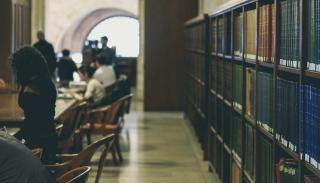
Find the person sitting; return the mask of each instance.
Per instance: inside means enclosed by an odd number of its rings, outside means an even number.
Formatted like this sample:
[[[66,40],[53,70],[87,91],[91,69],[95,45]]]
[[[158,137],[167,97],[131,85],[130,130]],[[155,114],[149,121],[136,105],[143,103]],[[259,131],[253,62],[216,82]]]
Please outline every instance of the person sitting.
[[[67,81],[65,82],[73,81],[73,73],[76,72],[77,72],[77,67],[75,63],[70,56],[70,52],[68,49],[64,49],[62,52],[63,57],[61,58],[60,59],[58,63],[58,74],[60,81]]]
[[[47,164],[55,162],[57,142],[57,133],[56,135],[54,116],[55,118],[55,108],[57,93],[54,83],[51,79],[46,61],[42,54],[37,49],[27,46],[18,50],[11,55],[10,58],[14,74],[17,81],[19,91],[18,102],[19,106],[23,110],[25,118],[22,127],[14,136],[20,140],[24,139],[26,141],[26,145],[31,149],[39,147],[44,149],[42,159]]]
[[[28,148],[15,138],[4,131],[0,130],[0,182],[11,183],[20,183],[24,182],[33,183],[53,183],[56,182],[45,166],[43,166],[38,157],[35,156]]]
[[[105,95],[105,89],[99,81],[92,77],[95,71],[92,67],[88,66],[81,66],[79,69],[80,80],[88,82],[87,83],[87,85],[85,93],[83,97],[75,93],[71,92],[70,93],[78,100],[93,102],[95,102],[101,100]]]
[[[112,61],[111,58],[100,55],[98,55],[96,59],[96,63],[97,69],[93,76],[93,78],[94,78],[102,83],[103,87],[105,88],[111,85],[116,82],[116,74],[112,65]]]
[[[129,81],[126,75],[120,75],[119,79],[117,81],[110,89],[102,99],[97,101],[90,104],[89,103],[89,108],[93,109],[104,105],[109,105],[111,104],[122,97],[131,93],[131,86]]]

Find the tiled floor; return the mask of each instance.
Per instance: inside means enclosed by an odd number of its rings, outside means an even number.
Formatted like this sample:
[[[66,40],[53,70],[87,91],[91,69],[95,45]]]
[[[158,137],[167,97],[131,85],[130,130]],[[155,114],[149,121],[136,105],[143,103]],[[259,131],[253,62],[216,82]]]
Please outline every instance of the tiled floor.
[[[153,113],[133,112],[126,117],[126,127],[123,131],[121,141],[124,157],[124,161],[121,165],[115,166],[111,160],[111,156],[108,156],[108,161],[104,168],[100,182],[103,183],[214,183],[218,182],[213,174],[208,172],[208,167],[207,162],[202,161],[202,153],[192,130],[187,121],[183,119],[182,113]],[[89,182],[94,182],[96,166],[94,166],[89,178]],[[99,153],[93,159],[93,163],[98,161]]]

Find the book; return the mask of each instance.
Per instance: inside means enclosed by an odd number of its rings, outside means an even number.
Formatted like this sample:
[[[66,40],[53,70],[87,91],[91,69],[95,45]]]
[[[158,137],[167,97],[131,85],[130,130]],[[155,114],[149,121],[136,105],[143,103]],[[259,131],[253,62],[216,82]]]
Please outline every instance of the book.
[[[223,182],[228,183],[230,183],[231,177],[231,160],[230,156],[226,150],[224,150],[223,153],[223,166],[222,164],[223,168]]]
[[[233,39],[234,43],[233,48],[234,46],[234,52],[233,52],[235,56],[240,57],[242,56],[243,52],[243,44],[242,40],[243,34],[243,14],[241,11],[240,13],[237,13],[234,15],[234,19],[233,24],[234,22],[233,29]]]
[[[256,72],[254,69],[250,68],[246,68],[246,110],[246,114],[253,118],[255,117],[255,97],[256,79]]]
[[[223,55],[224,51],[224,42],[223,44],[224,38],[224,20],[221,16],[221,18],[218,18],[218,32],[217,43],[217,47],[218,53],[222,53]]]
[[[280,159],[280,160],[276,165],[276,177],[277,183],[299,183],[298,176],[298,164],[295,160],[291,159]]]
[[[258,47],[258,59],[261,63],[262,62],[274,63],[274,51],[275,27],[275,4],[265,4],[267,5],[260,6],[259,9],[259,22],[258,29],[259,27]]]
[[[257,182],[262,183],[274,183],[274,166],[273,162],[272,145],[268,140],[261,136],[259,136],[258,139],[258,155],[257,173]]]
[[[256,11],[255,9],[253,10],[245,11],[244,16],[245,14],[245,23],[244,27],[245,37],[245,58],[250,59],[255,59],[256,55],[255,39],[256,35]]]
[[[280,2],[281,16],[280,37],[281,35],[280,48],[280,62],[279,64],[284,66],[298,69],[300,66],[301,52],[299,48],[300,48],[301,39],[300,34],[300,8],[299,4],[300,0],[289,0]]]
[[[267,131],[272,134],[273,134],[273,127],[272,123],[273,115],[273,75],[272,73],[265,72],[261,72],[259,71],[257,75],[258,84],[257,89],[257,98],[258,102],[257,109],[257,124],[259,125]]]
[[[223,71],[224,77],[224,98],[230,102],[231,104],[232,98],[232,65],[231,61],[227,60],[224,63],[224,73]]]
[[[234,64],[233,67],[233,84],[233,106],[239,110],[242,110],[242,88],[243,83],[242,70],[242,66],[237,64]]]
[[[212,19],[211,22],[212,20],[211,25],[211,51],[215,53],[216,52],[217,52],[216,44],[217,36],[217,26],[216,19]]]
[[[245,152],[244,167],[245,169],[249,174],[252,178],[254,175],[254,132],[253,127],[246,123],[245,126]]]
[[[231,130],[232,116],[232,110],[229,106],[225,105],[224,104],[223,115],[224,113],[223,125],[224,131],[223,133],[224,143],[228,145],[228,147],[232,147],[230,146],[231,144],[231,138],[230,138],[232,134],[230,134]]]
[[[320,110],[320,90],[316,84],[311,83],[309,84],[305,84],[300,87],[300,106],[302,106],[300,115],[302,120],[302,126],[303,132],[301,142],[302,140],[301,154],[301,158],[303,159],[312,166],[317,169],[320,169],[319,163],[320,161],[320,150],[319,146],[320,140],[320,115],[318,111]]]
[[[298,143],[299,137],[298,139],[299,129],[299,86],[298,82],[289,80],[282,78],[278,77],[277,92],[277,109],[276,107],[277,115],[277,130],[276,139],[286,147],[292,151],[297,152]]]
[[[242,121],[240,116],[237,115],[233,117],[232,130],[232,150],[236,153],[239,158],[241,158],[242,142]]]
[[[239,183],[243,182],[241,180],[241,170],[234,161],[233,163],[232,161],[232,183]]]

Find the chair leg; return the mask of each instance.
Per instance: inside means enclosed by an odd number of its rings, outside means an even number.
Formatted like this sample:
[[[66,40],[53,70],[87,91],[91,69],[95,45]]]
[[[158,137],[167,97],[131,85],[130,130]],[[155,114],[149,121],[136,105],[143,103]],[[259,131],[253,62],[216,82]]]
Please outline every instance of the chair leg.
[[[91,143],[91,134],[89,130],[87,133],[86,131],[87,141],[87,145],[90,145]]]
[[[112,157],[114,165],[117,165],[118,163],[117,157],[116,154],[116,147],[114,142],[112,145],[111,153],[112,151]]]
[[[123,159],[121,152],[119,140],[119,136],[117,135],[116,134],[114,145],[115,143],[115,147],[119,158],[120,163],[121,161],[122,163]]]

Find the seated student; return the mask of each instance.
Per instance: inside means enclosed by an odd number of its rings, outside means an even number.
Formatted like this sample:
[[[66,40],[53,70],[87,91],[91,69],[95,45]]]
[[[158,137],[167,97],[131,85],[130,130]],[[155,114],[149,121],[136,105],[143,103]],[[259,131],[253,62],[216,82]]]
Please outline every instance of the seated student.
[[[38,158],[24,145],[12,136],[1,130],[0,131],[0,182],[11,183],[55,183],[54,179],[48,171],[45,166],[43,166]]]
[[[116,82],[116,74],[112,65],[112,59],[108,57],[105,57],[101,55],[98,55],[96,59],[96,63],[97,69],[93,76],[96,80],[100,81],[105,88],[111,85],[115,82]]]
[[[105,97],[102,98],[102,99],[92,103],[88,106],[91,108],[96,108],[104,105],[108,105],[111,104],[122,97],[131,93],[131,86],[127,76],[123,75],[121,75],[118,81],[114,84],[116,86],[112,86],[112,88],[108,92]]]
[[[63,57],[59,59],[58,66],[58,74],[60,81],[73,81],[73,73],[76,72],[77,72],[77,67],[75,63],[70,56],[70,51],[66,49],[65,49],[62,51]]]
[[[83,100],[91,102],[95,102],[101,100],[105,95],[105,90],[101,83],[99,81],[92,77],[95,71],[92,67],[86,66],[81,66],[79,69],[80,80],[88,82],[87,83],[87,85],[85,93],[83,97],[81,97],[81,96],[71,92],[71,96],[72,94],[76,99],[81,100]]]

